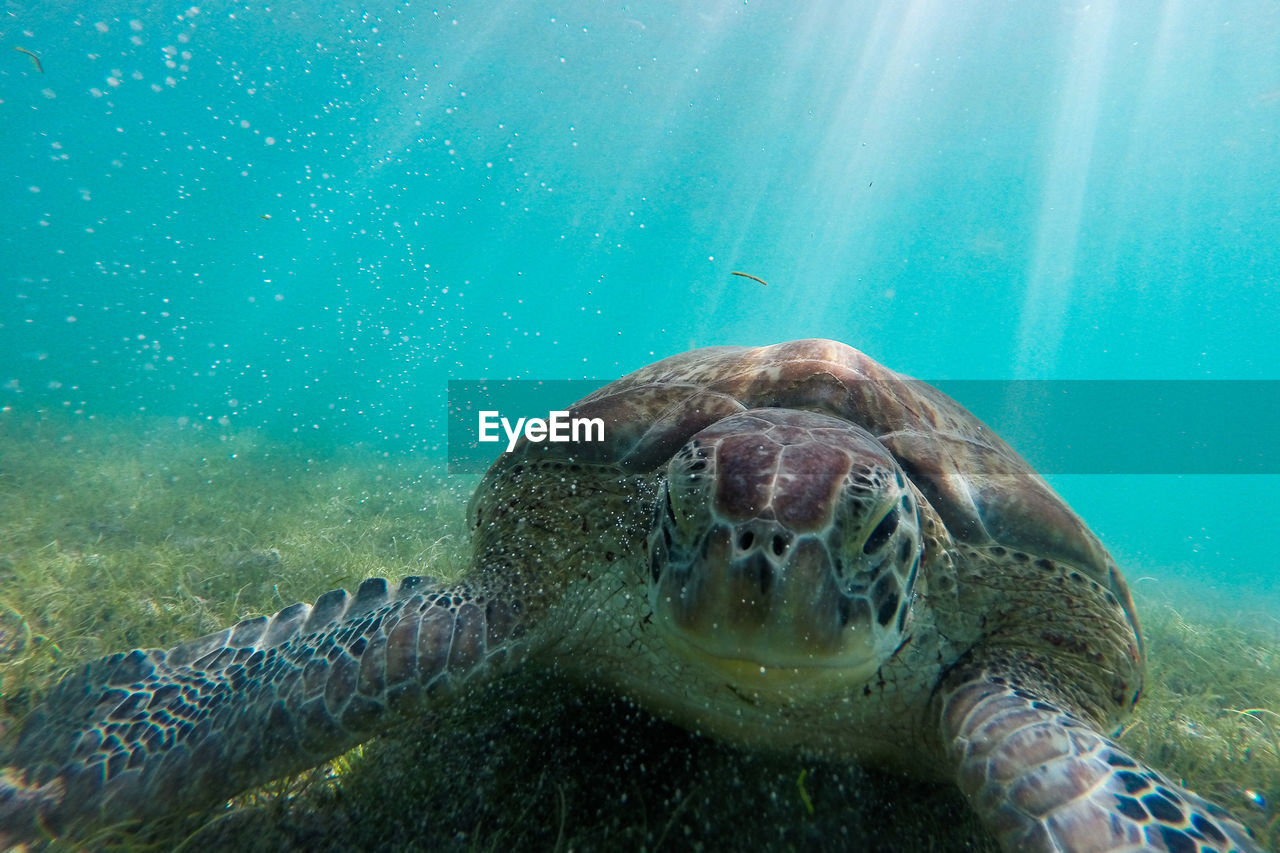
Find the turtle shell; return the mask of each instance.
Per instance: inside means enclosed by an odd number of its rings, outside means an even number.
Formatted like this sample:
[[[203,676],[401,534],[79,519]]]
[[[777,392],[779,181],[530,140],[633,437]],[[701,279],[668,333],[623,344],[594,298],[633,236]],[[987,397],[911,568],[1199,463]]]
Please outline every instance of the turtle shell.
[[[718,420],[747,409],[772,407],[823,412],[857,424],[881,440],[936,511],[955,540],[971,545],[998,545],[1070,564],[1110,588],[1132,616],[1133,609],[1127,589],[1098,538],[1021,456],[964,407],[930,385],[895,372],[848,345],[829,340],[807,339],[763,347],[720,346],[694,350],[658,361],[605,386],[570,407],[570,416],[602,419],[605,441],[573,444],[531,444],[524,440],[494,465],[496,469],[531,456],[615,465],[631,475],[657,471],[695,434]]]

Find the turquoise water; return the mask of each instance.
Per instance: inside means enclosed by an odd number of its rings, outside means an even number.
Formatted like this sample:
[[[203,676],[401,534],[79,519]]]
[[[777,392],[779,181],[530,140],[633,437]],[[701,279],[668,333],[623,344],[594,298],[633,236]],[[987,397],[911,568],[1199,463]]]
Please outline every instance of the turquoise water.
[[[468,479],[446,475],[446,391],[453,380],[534,378],[602,383],[689,347],[834,337],[911,376],[996,393],[985,400],[953,390],[1035,459],[1080,435],[1108,435],[1105,465],[1046,469],[1046,476],[1110,547],[1157,629],[1160,682],[1199,699],[1207,724],[1248,714],[1261,732],[1206,792],[1238,810],[1278,797],[1267,759],[1264,677],[1228,696],[1220,680],[1268,669],[1272,649],[1233,638],[1238,622],[1260,623],[1273,638],[1280,599],[1275,540],[1280,471],[1233,464],[1274,439],[1280,392],[1280,6],[1272,0],[1021,3],[998,0],[665,2],[257,3],[108,3],[9,3],[0,22],[0,477],[9,477],[1,522],[0,584],[29,587],[29,565],[71,567],[30,598],[91,598],[130,585],[112,566],[177,564],[175,578],[143,582],[135,601],[83,605],[86,623],[41,624],[38,606],[0,601],[0,659],[30,646],[48,671],[69,664],[58,651],[102,632],[173,632],[165,596],[242,612],[284,606],[304,580],[324,589],[333,566],[307,563],[324,546],[362,568],[425,570],[458,540],[403,529],[432,513],[378,509],[460,504]],[[447,775],[463,793],[524,815],[494,782],[469,790],[476,763],[501,740],[539,809],[551,801],[541,763],[518,750],[597,732],[581,749],[595,773],[629,777],[632,764],[608,760],[616,731],[653,751],[645,787],[668,829],[693,793],[741,775],[737,757],[692,774],[684,752],[648,744],[656,724],[613,707],[579,727],[576,693],[511,739],[512,720],[476,724]],[[1186,412],[1197,427],[1150,472],[1154,435],[1108,410],[1010,414],[1006,380],[1081,380],[1141,402],[1157,381],[1253,380],[1251,396]],[[782,763],[754,798],[728,789],[722,827],[794,821],[797,764]],[[1168,759],[1160,732],[1195,765],[1197,706],[1148,703],[1152,761]],[[846,779],[811,777],[819,814],[843,827]],[[228,524],[231,483],[265,492],[241,511],[260,525]],[[617,810],[610,788],[566,761],[568,777],[599,793],[597,818]],[[0,691],[0,738],[34,688]],[[1198,654],[1209,648],[1259,651],[1252,670]],[[364,778],[382,790],[381,764],[367,752]],[[914,789],[892,813],[918,822]],[[47,493],[13,476],[47,470]],[[331,462],[349,444],[360,476]],[[471,801],[448,814],[473,825]],[[301,805],[312,838],[326,829]],[[359,789],[359,761],[342,784]],[[925,807],[924,823],[952,826]],[[234,592],[208,592],[207,575]]]
[[[137,413],[293,434],[321,443],[371,442],[441,460],[447,380],[526,377],[605,380],[692,346],[824,336],[840,339],[911,375],[932,379],[1280,379],[1280,41],[1280,9],[1273,2],[1013,3],[489,2],[437,6],[401,3],[333,4],[9,4],[0,57],[0,148],[6,204],[0,215],[0,403],[8,413],[62,408],[98,418]],[[1280,509],[1276,476],[1179,475],[1176,459],[1164,476],[1053,476],[1053,482],[1105,539],[1130,575],[1217,589],[1231,607],[1241,587],[1262,591],[1246,607],[1264,611],[1280,602],[1272,536]]]

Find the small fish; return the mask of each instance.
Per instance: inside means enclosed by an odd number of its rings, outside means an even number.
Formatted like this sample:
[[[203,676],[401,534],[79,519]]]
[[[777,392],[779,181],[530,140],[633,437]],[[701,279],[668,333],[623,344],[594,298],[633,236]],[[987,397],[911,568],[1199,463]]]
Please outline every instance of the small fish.
[[[801,798],[807,810],[810,815],[814,814],[815,810],[811,799],[805,787],[805,780],[807,773],[807,768],[801,770],[796,784]]]
[[[268,221],[272,219],[270,214],[260,214],[259,217],[260,219]]]
[[[27,55],[31,58],[37,71],[38,72],[44,74],[40,58],[33,52],[22,47],[16,47],[15,45],[14,50]]]
[[[732,271],[731,275],[747,278],[757,282],[762,285],[767,286],[767,282],[756,276],[744,272]]]

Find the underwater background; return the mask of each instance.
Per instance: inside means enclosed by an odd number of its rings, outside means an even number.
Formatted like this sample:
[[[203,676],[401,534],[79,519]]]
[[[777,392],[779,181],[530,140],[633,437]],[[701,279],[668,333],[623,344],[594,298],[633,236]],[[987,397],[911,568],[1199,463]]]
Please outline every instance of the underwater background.
[[[108,475],[76,469],[74,446],[131,457],[139,478],[192,447],[226,476],[255,476],[253,447],[272,446],[299,471],[264,464],[260,474],[298,483],[307,461],[356,448],[402,475],[395,496],[431,485],[460,505],[471,483],[446,474],[446,393],[450,379],[609,379],[691,347],[833,337],[908,375],[931,380],[1116,380],[1140,399],[1157,380],[1253,380],[1224,411],[1209,465],[1197,443],[1153,472],[1125,467],[1147,437],[1120,433],[1105,471],[1044,472],[1109,547],[1136,590],[1202,619],[1253,626],[1275,642],[1280,595],[1276,548],[1280,469],[1231,464],[1276,434],[1280,358],[1280,6],[1270,0],[1131,2],[592,2],[138,3],[8,2],[0,19],[0,259],[0,476],[18,477],[26,499],[55,501]],[[1092,434],[1107,414],[1079,412],[1054,435]],[[39,544],[10,537],[0,582]],[[58,479],[29,466],[67,451]],[[284,551],[237,571],[274,570]],[[12,483],[0,525],[16,525]]]

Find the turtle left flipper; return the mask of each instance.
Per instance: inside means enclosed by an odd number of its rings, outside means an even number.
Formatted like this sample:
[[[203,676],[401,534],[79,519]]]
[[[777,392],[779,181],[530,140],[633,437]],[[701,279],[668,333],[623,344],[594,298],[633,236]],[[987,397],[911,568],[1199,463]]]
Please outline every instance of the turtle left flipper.
[[[1223,810],[1145,765],[1089,724],[1059,708],[1049,697],[997,673],[981,672],[957,680],[941,694],[941,734],[956,768],[958,787],[1005,849],[1024,851],[1086,851],[1167,850],[1175,853],[1217,851],[1262,852],[1247,830]]]
[[[522,629],[520,606],[460,586],[439,587],[420,577],[408,577],[395,587],[379,577],[365,581],[353,595],[338,589],[320,597],[313,605],[295,604],[270,617],[259,617],[167,650],[136,650],[95,661],[58,685],[48,699],[24,721],[15,750],[3,762],[24,769],[25,776],[0,767],[0,842],[6,846],[41,836],[205,808],[254,786],[314,766],[393,726],[396,717],[416,717],[469,681],[493,676],[514,662]]]

